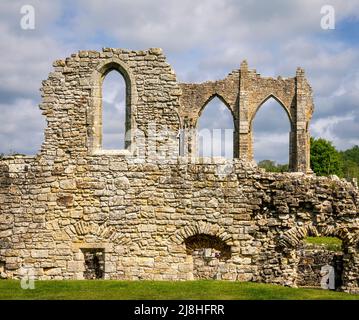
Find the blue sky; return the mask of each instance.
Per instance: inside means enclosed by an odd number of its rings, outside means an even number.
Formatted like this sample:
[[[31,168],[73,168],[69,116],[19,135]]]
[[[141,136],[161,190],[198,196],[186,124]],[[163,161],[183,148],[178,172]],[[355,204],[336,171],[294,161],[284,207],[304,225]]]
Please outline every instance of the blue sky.
[[[265,1],[205,0],[201,1],[185,0],[180,1],[166,0],[101,0],[48,1],[32,0],[1,0],[0,5],[0,47],[2,54],[0,64],[0,110],[3,124],[0,128],[0,153],[17,152],[34,155],[42,144],[45,121],[39,110],[41,80],[45,79],[51,70],[53,61],[83,49],[99,50],[103,47],[114,47],[134,49],[145,49],[151,47],[161,47],[176,72],[178,80],[184,82],[198,82],[223,78],[232,70],[238,68],[243,58],[248,60],[249,66],[264,76],[276,76],[293,77],[298,66],[304,68],[314,91],[315,110],[310,129],[313,135],[330,139],[340,149],[345,149],[359,143],[359,0],[336,1],[318,0],[279,0]],[[256,117],[255,146],[257,160],[270,157],[279,162],[286,162],[288,127],[284,112],[274,104],[262,108]],[[24,30],[20,28],[20,7],[28,3],[35,8],[35,30]],[[324,4],[330,4],[335,8],[336,25],[334,30],[323,30],[320,26],[321,15],[320,10]],[[207,112],[208,118],[205,124],[215,120],[215,112]],[[265,120],[270,116],[276,120],[271,123]],[[228,121],[223,124],[228,127]]]

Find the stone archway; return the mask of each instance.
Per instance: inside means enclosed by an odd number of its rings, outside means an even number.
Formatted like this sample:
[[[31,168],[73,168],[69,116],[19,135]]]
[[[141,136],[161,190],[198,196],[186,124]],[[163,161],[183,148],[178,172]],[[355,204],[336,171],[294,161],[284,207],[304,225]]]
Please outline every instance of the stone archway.
[[[331,225],[319,226],[310,223],[305,225],[294,227],[288,230],[281,235],[278,241],[279,246],[286,252],[296,257],[296,264],[294,270],[297,285],[301,286],[306,283],[302,273],[303,264],[308,266],[310,272],[314,274],[314,279],[309,280],[309,285],[318,286],[320,286],[320,268],[325,265],[333,267],[336,273],[335,277],[336,289],[341,291],[349,287],[356,286],[355,280],[350,276],[351,270],[355,264],[356,249],[358,241],[358,236],[347,228],[344,227]],[[322,237],[334,237],[342,240],[342,249],[340,253],[333,252],[330,250],[314,248],[308,253],[308,248],[303,248],[303,241],[307,236]],[[313,285],[315,280],[317,284]]]
[[[311,223],[301,226],[294,227],[288,230],[281,235],[278,241],[280,246],[287,248],[293,248],[298,246],[303,239],[307,236],[330,236],[337,237],[342,240],[346,247],[352,245],[357,242],[359,237],[354,233],[350,232],[347,228],[338,226],[329,225],[321,226],[317,226]]]

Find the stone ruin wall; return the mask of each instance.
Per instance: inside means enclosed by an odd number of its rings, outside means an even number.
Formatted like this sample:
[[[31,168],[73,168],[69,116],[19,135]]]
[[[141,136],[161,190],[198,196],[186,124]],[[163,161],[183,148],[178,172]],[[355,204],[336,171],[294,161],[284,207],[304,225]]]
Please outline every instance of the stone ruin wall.
[[[309,165],[309,140],[308,125],[313,109],[311,90],[302,70],[298,69],[296,77],[291,79],[262,78],[244,63],[224,80],[199,84],[178,84],[174,73],[159,48],[145,51],[130,51],[118,49],[105,49],[101,52],[83,51],[54,63],[54,70],[43,83],[41,107],[48,123],[41,151],[35,157],[15,156],[3,158],[0,162],[0,272],[3,278],[20,278],[30,270],[37,279],[82,279],[86,277],[85,260],[89,257],[99,256],[102,276],[106,279],[188,280],[206,277],[227,280],[254,281],[296,286],[298,277],[299,249],[306,234],[336,236],[343,240],[343,260],[342,291],[359,292],[358,202],[359,196],[357,187],[342,180],[311,175]],[[268,173],[252,164],[251,120],[262,102],[272,96],[282,103],[291,120],[290,151],[291,170],[296,172],[279,174]],[[194,159],[195,141],[190,133],[177,137],[185,128],[193,129],[204,106],[213,96],[219,96],[232,111],[235,125],[235,159]],[[101,150],[101,84],[105,74],[113,69],[120,71],[127,83],[127,128],[131,128],[126,150]],[[157,139],[155,154],[148,144],[142,145],[141,141],[151,135],[150,128],[155,121],[155,132],[168,129],[174,134]],[[185,146],[178,157],[180,142]],[[143,155],[145,160],[140,161],[138,155]],[[200,254],[206,257],[199,261]]]
[[[314,245],[305,243],[299,251],[299,255],[300,257],[297,269],[297,286],[316,288],[321,287],[322,277],[325,272],[321,269],[325,266],[331,266],[334,272],[334,276],[332,279],[335,288],[338,288],[342,286],[343,260],[343,253],[340,251],[329,249],[322,245]]]

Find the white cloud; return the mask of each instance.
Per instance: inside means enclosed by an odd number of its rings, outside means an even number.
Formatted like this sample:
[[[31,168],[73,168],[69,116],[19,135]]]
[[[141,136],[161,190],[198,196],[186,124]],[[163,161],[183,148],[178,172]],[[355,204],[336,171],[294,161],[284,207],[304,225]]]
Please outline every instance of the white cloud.
[[[273,160],[278,163],[285,164],[289,162],[289,132],[285,133],[276,133],[272,134],[267,132],[267,133],[258,134],[258,132],[254,137],[254,157],[257,163],[262,160]]]
[[[0,129],[0,153],[13,153],[13,152],[30,154],[40,149],[43,138],[43,132],[45,128],[45,118],[41,114],[36,102],[29,99],[16,99],[13,104],[0,104],[1,118],[7,120],[2,122]]]
[[[22,30],[20,26],[20,20],[22,16],[20,13],[20,9],[24,2],[16,0],[17,1],[4,1],[0,3],[0,49],[2,53],[2,58],[0,61],[0,75],[1,91],[6,91],[14,97],[20,96],[40,98],[39,89],[41,86],[41,80],[46,79],[48,74],[52,67],[52,62],[57,59],[63,58],[75,51],[69,44],[63,43],[56,38],[59,36],[56,23],[61,16],[63,8],[60,1],[48,2],[37,0],[26,1],[26,4],[33,5],[35,10],[35,30]],[[69,33],[69,30],[62,30],[63,34]]]
[[[336,132],[339,128],[350,128],[353,124],[353,120],[355,120],[354,114],[349,114],[344,116],[333,116],[319,119],[315,121],[311,124],[311,132],[314,137],[320,137],[332,141],[338,149],[343,150],[348,148],[354,145],[359,145],[359,129],[356,122],[354,126],[356,129],[356,135],[346,136],[345,134],[341,136]]]

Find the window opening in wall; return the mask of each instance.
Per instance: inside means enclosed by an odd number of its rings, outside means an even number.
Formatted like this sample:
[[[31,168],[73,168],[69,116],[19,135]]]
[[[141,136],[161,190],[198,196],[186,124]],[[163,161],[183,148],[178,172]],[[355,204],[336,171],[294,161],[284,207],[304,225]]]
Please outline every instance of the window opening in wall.
[[[126,83],[124,78],[121,73],[116,70],[113,70],[106,74],[102,84],[102,149],[107,150],[118,150],[125,149],[126,117]]]
[[[290,122],[287,114],[282,105],[272,97],[271,97],[260,106],[253,120],[252,125],[253,139],[254,143],[253,146],[254,158],[259,166],[262,167],[268,171],[281,172],[285,172],[289,171],[289,146]]]
[[[233,142],[234,122],[232,114],[227,106],[216,96],[208,102],[199,118],[197,126],[197,133],[198,157],[222,157],[232,159],[233,157]]]

